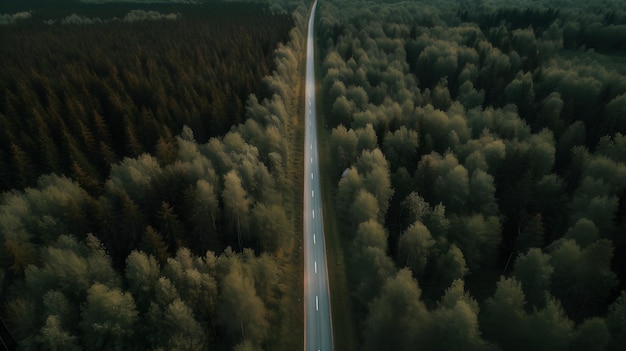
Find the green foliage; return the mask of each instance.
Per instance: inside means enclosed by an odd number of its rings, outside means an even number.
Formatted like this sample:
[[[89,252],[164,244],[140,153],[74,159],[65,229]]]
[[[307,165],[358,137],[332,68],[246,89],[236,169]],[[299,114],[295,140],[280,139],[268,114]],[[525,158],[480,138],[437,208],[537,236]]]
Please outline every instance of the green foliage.
[[[514,276],[522,285],[528,304],[537,308],[541,308],[545,305],[550,287],[551,277],[554,270],[550,263],[550,256],[546,255],[536,248],[532,248],[525,254],[521,255],[516,259],[514,271]]]
[[[267,12],[257,13],[255,19],[237,28],[257,24],[255,34],[240,32],[245,53],[235,45],[226,50],[211,45],[230,36],[225,32],[207,42],[205,36],[214,25],[228,32],[234,16],[224,18],[224,26],[207,23],[200,12],[172,29],[182,35],[192,27],[205,33],[191,35],[187,43],[203,42],[190,53],[184,54],[186,43],[168,44],[171,32],[144,45],[137,57],[126,60],[127,51],[101,62],[102,54],[113,36],[89,43],[89,53],[49,58],[60,66],[58,75],[42,64],[40,72],[32,68],[0,84],[11,100],[15,89],[20,90],[21,101],[0,102],[0,109],[25,122],[5,123],[5,114],[0,112],[4,127],[0,133],[10,143],[35,125],[37,132],[12,149],[21,162],[21,173],[5,177],[6,168],[0,170],[1,188],[22,176],[25,185],[50,167],[64,173],[69,162],[75,180],[53,174],[40,177],[36,187],[0,193],[0,231],[1,313],[22,349],[156,349],[166,350],[230,349],[234,347],[292,349],[299,339],[277,340],[287,310],[292,308],[299,290],[293,263],[297,260],[292,233],[296,232],[292,185],[297,135],[291,135],[296,118],[303,22],[301,14],[294,16],[297,26],[291,33],[291,43],[281,44],[275,53],[275,73],[262,81],[258,75],[268,73],[262,57],[271,56],[273,44],[264,40],[281,37],[277,30],[290,22],[286,15],[270,26],[259,25],[271,17]],[[75,36],[58,26],[43,38],[55,38],[62,53],[81,43],[81,37],[126,28],[135,33],[159,27],[113,23],[82,26]],[[252,69],[210,65],[210,61],[239,52],[243,67],[247,56],[261,58]],[[225,136],[216,137],[244,117],[241,100],[257,88],[272,98],[250,98],[246,108],[248,121],[232,128]],[[35,41],[38,26],[12,29],[8,36],[27,31]],[[363,145],[372,145],[372,136],[365,130]],[[219,72],[237,76],[217,82]],[[165,42],[169,53],[153,55]],[[7,66],[14,74],[16,67],[8,56]],[[32,153],[34,160],[27,154],[37,146],[46,150]],[[4,166],[7,154],[0,150],[0,163]],[[69,65],[62,64],[69,56],[77,59]],[[32,116],[23,102],[32,101]],[[170,75],[177,75],[177,84],[170,84]],[[31,168],[40,155],[44,163]],[[61,42],[69,35],[78,42]],[[181,130],[180,136],[173,137],[171,130]],[[50,83],[49,74],[55,74],[56,83]],[[243,255],[226,248],[235,246]],[[26,68],[33,60],[26,55]],[[139,153],[155,150],[155,155]]]
[[[611,336],[604,319],[595,317],[584,321],[583,323],[579,325],[572,339],[571,349],[575,351],[581,350],[593,350],[595,351],[606,350],[611,340]]]
[[[401,270],[394,276],[389,278],[382,288],[380,297],[374,299],[370,305],[368,317],[365,322],[364,349],[369,350],[379,350],[383,349],[406,350],[412,349],[412,345],[418,345],[426,339],[425,331],[431,322],[431,318],[426,308],[420,299],[421,291],[408,270]]]
[[[620,348],[626,337],[626,294],[623,290],[619,297],[610,305],[606,320],[607,326],[612,336],[612,341],[608,347],[612,350],[616,350]]]
[[[410,268],[416,275],[421,275],[428,262],[430,251],[435,242],[434,241],[428,229],[421,222],[416,221],[400,236],[398,244],[398,259],[400,264]]]
[[[7,160],[0,169],[0,190],[33,186],[40,175],[54,172],[74,177],[91,193],[98,193],[113,163],[126,157],[136,157],[145,152],[158,152],[164,165],[172,161],[168,145],[172,140],[172,131],[176,133],[185,125],[189,125],[202,143],[212,136],[221,135],[246,118],[244,102],[252,92],[279,91],[275,84],[264,84],[263,77],[276,70],[283,76],[292,71],[296,56],[284,44],[278,53],[283,63],[291,56],[290,66],[273,63],[273,47],[279,42],[287,42],[294,20],[287,13],[272,13],[260,4],[235,5],[211,2],[196,6],[174,5],[150,5],[149,10],[173,12],[176,20],[130,22],[125,20],[137,8],[122,4],[101,6],[74,4],[51,8],[40,2],[24,10],[36,13],[36,20],[30,21],[28,26],[15,25],[3,26],[3,41],[16,50],[2,50],[3,68],[0,79],[2,128],[0,147]]]
[[[338,157],[337,174],[346,170],[338,184],[336,203],[354,261],[347,269],[358,306],[377,304],[385,293],[374,284],[390,279],[385,256],[392,258],[397,267],[409,267],[419,279],[430,307],[455,280],[467,278],[467,288],[479,297],[482,313],[465,301],[434,308],[430,313],[432,338],[409,346],[386,341],[385,346],[432,349],[564,349],[584,347],[587,338],[597,340],[599,350],[611,343],[595,321],[578,331],[585,319],[603,316],[624,277],[622,252],[625,152],[621,113],[626,86],[623,73],[604,53],[584,52],[587,47],[613,51],[610,58],[622,56],[624,47],[599,33],[619,38],[616,26],[626,20],[626,15],[615,1],[603,9],[592,4],[571,4],[523,1],[498,3],[462,1],[360,2],[358,6],[337,0],[319,5],[318,35],[323,59],[322,70],[323,110],[333,128],[330,148]],[[382,348],[370,319],[361,328],[363,345],[375,349]],[[378,143],[362,149],[359,133],[371,125]],[[372,187],[372,179],[386,189],[386,177],[374,175],[392,174],[389,201]],[[363,236],[361,221],[376,219],[376,240]],[[494,277],[505,274],[493,294]],[[383,216],[374,217],[374,197]],[[413,326],[397,325],[397,331]],[[389,326],[381,320],[381,329]]]
[[[128,341],[134,335],[134,325],[137,319],[137,313],[132,295],[121,291],[117,288],[112,289],[100,283],[94,283],[87,291],[87,297],[86,304],[81,307],[81,315],[82,319],[79,325],[82,333],[84,333],[84,339],[88,348],[96,350],[106,348],[121,350]]]
[[[259,344],[265,339],[269,326],[267,320],[267,311],[261,299],[257,296],[252,279],[245,274],[240,267],[234,266],[230,272],[224,277],[218,310],[220,323],[226,330],[229,336],[238,341],[249,340]]]

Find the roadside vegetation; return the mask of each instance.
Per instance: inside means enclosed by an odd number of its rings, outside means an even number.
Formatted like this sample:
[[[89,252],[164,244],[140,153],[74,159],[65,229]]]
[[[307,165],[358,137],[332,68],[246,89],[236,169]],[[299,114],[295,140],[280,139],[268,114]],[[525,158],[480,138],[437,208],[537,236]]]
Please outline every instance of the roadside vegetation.
[[[626,337],[626,239],[626,81],[622,58],[626,56],[626,14],[618,2],[569,4],[529,1],[502,2],[426,1],[400,2],[326,1],[318,5],[317,34],[321,49],[321,101],[336,165],[329,175],[337,185],[334,203],[346,265],[351,302],[354,325],[360,347],[365,350],[575,350],[620,350]]]

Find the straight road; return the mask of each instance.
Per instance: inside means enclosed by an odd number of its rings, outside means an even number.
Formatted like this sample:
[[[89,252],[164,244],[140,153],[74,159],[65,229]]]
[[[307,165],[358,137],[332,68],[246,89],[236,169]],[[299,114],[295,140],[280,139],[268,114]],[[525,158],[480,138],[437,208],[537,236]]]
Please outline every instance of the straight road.
[[[307,41],[306,75],[305,94],[305,162],[304,173],[305,177],[304,186],[304,249],[305,261],[304,273],[305,343],[305,351],[329,351],[333,350],[330,304],[325,249],[322,211],[321,190],[319,176],[317,141],[314,59],[314,22],[317,0],[313,5],[309,19]]]

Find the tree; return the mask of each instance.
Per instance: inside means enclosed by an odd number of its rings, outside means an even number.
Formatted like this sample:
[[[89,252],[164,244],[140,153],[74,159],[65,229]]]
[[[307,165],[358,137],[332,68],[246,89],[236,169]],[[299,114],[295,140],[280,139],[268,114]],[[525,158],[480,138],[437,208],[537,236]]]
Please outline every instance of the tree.
[[[494,180],[492,176],[481,169],[477,169],[472,174],[469,183],[468,207],[473,210],[481,213],[485,216],[492,216],[497,215],[498,209],[495,197],[495,191]]]
[[[154,256],[162,264],[164,264],[169,256],[168,251],[168,247],[160,233],[159,233],[151,226],[147,226],[142,237],[142,240],[139,245],[139,249],[149,254]]]
[[[340,180],[338,185],[336,201],[337,203],[337,208],[342,216],[347,219],[349,214],[348,210],[350,209],[354,201],[355,194],[362,188],[363,179],[356,167],[352,166],[351,168],[347,169],[344,176]]]
[[[463,253],[456,245],[452,244],[446,253],[438,257],[436,263],[436,269],[437,285],[440,291],[442,291],[451,285],[452,282],[458,279],[462,279],[469,273]]]
[[[368,150],[370,151],[375,149],[378,145],[378,140],[377,136],[372,124],[366,124],[366,126],[362,128],[357,128],[354,132],[357,138],[357,142],[356,151],[357,154],[362,154],[363,151]]]
[[[480,89],[479,91],[476,90],[473,84],[470,80],[465,80],[460,86],[458,92],[458,99],[464,107],[468,110],[482,105],[485,99],[485,94],[484,90]]]
[[[370,219],[362,222],[357,226],[356,235],[352,243],[354,254],[359,255],[361,250],[367,247],[373,247],[381,249],[383,251],[387,251],[387,234],[384,227],[374,219]]]
[[[182,223],[174,209],[168,202],[162,200],[158,215],[158,220],[160,231],[159,231],[167,242],[170,248],[176,248],[181,247],[186,244],[186,240],[184,228]]]
[[[606,323],[612,336],[612,340],[609,346],[609,350],[618,350],[623,346],[626,341],[626,292],[622,291],[620,295],[610,306],[607,314]]]
[[[19,276],[24,274],[25,271],[28,266],[37,262],[37,255],[36,248],[29,242],[22,242],[11,239],[6,239],[1,251],[2,256],[7,268],[14,274]]]
[[[417,132],[403,126],[393,133],[389,132],[386,135],[382,146],[386,157],[389,161],[392,171],[395,171],[398,167],[403,166],[409,168],[413,168],[416,162],[417,156],[416,152],[419,144]]]
[[[99,350],[105,348],[119,350],[123,350],[134,333],[138,315],[132,295],[115,288],[112,289],[100,283],[96,283],[91,286],[87,292],[87,300],[84,306],[81,307],[81,315],[82,319],[79,325],[83,335],[84,344],[88,349]]]
[[[358,191],[351,208],[352,221],[353,225],[358,225],[363,222],[370,220],[377,220],[379,217],[379,212],[380,212],[376,198],[370,193],[366,190],[362,189]]]
[[[354,248],[351,260],[354,274],[350,277],[355,288],[353,290],[353,294],[358,302],[365,306],[369,304],[374,297],[378,296],[382,286],[387,279],[395,273],[396,269],[394,263],[387,254],[386,239],[384,243],[386,246],[372,246],[376,243],[382,244],[382,240],[380,240],[380,231],[378,230],[369,234],[377,235],[378,240],[373,240],[372,236],[364,237],[366,230],[376,230],[376,226],[372,227],[370,223],[365,223],[361,230],[361,234],[357,241],[355,237],[353,248]]]
[[[379,210],[379,219],[382,220],[385,216],[389,206],[389,202],[394,192],[391,186],[391,178],[389,169],[389,165],[382,152],[378,148],[371,151],[364,150],[357,161],[357,167],[359,174],[363,174],[363,185],[365,189],[373,195],[377,199]]]
[[[141,251],[133,251],[126,259],[125,277],[129,285],[129,289],[137,303],[140,311],[145,312],[148,308],[154,294],[154,286],[161,274],[157,261],[154,256],[145,253]]]
[[[248,234],[250,205],[251,201],[248,196],[246,191],[242,186],[240,178],[235,170],[230,170],[224,177],[224,189],[222,193],[222,197],[224,204],[224,209],[227,221],[230,225],[230,227],[236,234],[240,250],[243,250],[243,238]]]
[[[193,242],[201,242],[206,249],[207,244],[215,240],[218,233],[218,222],[221,217],[221,212],[219,206],[219,199],[215,187],[204,179],[199,179],[196,183],[195,191],[191,195],[191,222],[195,224],[194,232],[194,236],[190,238]],[[196,239],[193,237],[201,237]]]
[[[356,108],[355,104],[344,96],[339,96],[332,105],[332,109],[331,112],[335,122],[339,124],[349,125],[352,118],[352,113],[356,112]]]
[[[424,200],[424,199],[421,195],[414,191],[407,195],[407,196],[403,202],[402,205],[406,210],[409,214],[409,220],[412,222],[421,221],[428,212],[430,212],[430,204]]]
[[[219,322],[226,330],[232,339],[241,341],[245,340],[249,340],[260,344],[266,337],[269,326],[267,319],[267,311],[261,299],[257,296],[253,281],[245,273],[240,267],[233,266],[230,272],[226,275],[221,283],[222,290],[219,299],[218,310]]]
[[[626,133],[626,118],[624,117],[626,114],[626,93],[624,93],[614,98],[606,105],[605,110],[605,119],[603,123],[602,129],[604,132],[604,134],[611,135],[617,132],[622,133],[622,134]]]
[[[527,337],[529,349],[550,351],[553,350],[559,350],[568,351],[570,348],[571,337],[574,323],[568,319],[559,302],[553,298],[547,298],[546,305],[543,309],[534,311],[529,317],[528,333]]]
[[[39,341],[44,348],[48,350],[55,351],[67,350],[70,351],[77,351],[81,348],[76,344],[76,336],[72,335],[64,329],[58,316],[54,315],[49,315],[46,320],[45,323],[40,332]]]
[[[566,311],[574,318],[579,318],[597,314],[606,301],[611,291],[616,285],[616,277],[611,268],[611,262],[613,254],[613,245],[609,240],[603,239],[598,240],[589,246],[583,249],[572,239],[564,239],[554,243],[549,247],[551,258],[550,262],[554,269],[551,291],[563,304]]]
[[[486,350],[491,348],[480,336],[478,320],[478,304],[469,294],[464,291],[464,285],[462,280],[455,280],[452,284],[450,288],[447,289],[438,305],[437,309],[432,314],[432,328],[430,334],[434,350]]]
[[[60,324],[61,327],[66,326],[74,326],[78,323],[80,315],[79,314],[79,307],[74,304],[61,292],[57,290],[48,290],[43,297],[43,315],[51,316],[55,316]]]
[[[581,121],[574,121],[560,136],[556,148],[556,166],[559,168],[563,167],[570,159],[571,151],[574,146],[584,146],[587,138],[585,124]]]
[[[490,265],[496,257],[501,240],[501,225],[498,218],[494,216],[486,217],[479,214],[460,218],[453,222],[450,233],[451,240],[457,244],[463,253],[467,262],[468,267],[471,272],[477,272],[481,269]]]
[[[6,307],[6,313],[7,323],[14,336],[19,339],[26,338],[36,332],[39,322],[37,317],[38,315],[35,302],[31,299],[26,297],[17,297],[10,300]]]
[[[606,324],[604,319],[598,317],[594,317],[586,320],[578,326],[572,338],[571,349],[573,351],[603,351],[607,349],[611,340],[611,334]]]
[[[168,342],[165,346],[171,349],[180,350],[190,350],[207,349],[207,336],[201,325],[194,317],[193,311],[189,306],[179,299],[175,299],[172,303],[168,305],[162,316],[163,319],[161,323],[163,323],[162,329],[154,332],[163,332],[169,335]]]
[[[416,282],[412,277],[410,271],[405,269],[400,271],[385,282],[382,288],[380,296],[374,299],[369,307],[369,312],[365,321],[364,344],[365,350],[411,350],[418,345],[422,345],[426,337],[426,329],[430,324],[431,317],[421,299],[421,291]]]
[[[481,325],[485,338],[494,342],[500,346],[503,350],[527,350],[529,345],[526,332],[528,317],[524,309],[525,297],[520,283],[513,278],[507,278],[501,277],[497,284],[495,294],[486,300],[483,306],[483,312],[481,315]]]
[[[398,246],[398,261],[401,267],[403,265],[410,268],[417,276],[421,275],[429,259],[431,248],[435,243],[428,229],[421,222],[417,221],[403,232],[399,239]]]
[[[541,308],[545,306],[547,294],[550,290],[551,277],[554,270],[550,263],[550,256],[541,252],[539,248],[531,248],[528,252],[519,256],[515,261],[514,276],[521,284],[527,300],[530,306],[537,308]]]
[[[528,117],[534,103],[535,97],[532,74],[528,72],[523,75],[521,71],[517,73],[516,78],[508,84],[504,91],[504,98],[506,103],[516,104],[521,116],[525,118]]]
[[[574,240],[583,249],[590,245],[600,238],[598,228],[594,224],[594,223],[586,218],[581,218],[570,228],[568,230],[565,235],[566,238]]]
[[[448,210],[454,213],[460,213],[465,207],[469,194],[469,179],[467,170],[461,165],[457,165],[441,174],[440,175],[435,182],[434,187],[436,202],[440,202],[444,204]]]
[[[290,235],[290,228],[288,220],[283,207],[278,205],[267,206],[261,203],[256,205],[252,211],[252,216],[251,220],[254,231],[257,235],[261,251],[269,253],[277,253],[283,250],[287,250],[291,247],[292,239],[292,235]]]

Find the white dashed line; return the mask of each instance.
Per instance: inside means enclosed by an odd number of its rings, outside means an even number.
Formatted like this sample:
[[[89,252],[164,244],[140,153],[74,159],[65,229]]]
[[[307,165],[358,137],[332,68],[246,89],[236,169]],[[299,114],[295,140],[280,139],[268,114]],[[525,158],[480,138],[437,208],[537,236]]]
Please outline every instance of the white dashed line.
[[[319,309],[318,296],[316,296],[316,311],[319,311]]]
[[[312,216],[314,220],[315,217],[314,210],[312,210]]]
[[[313,162],[313,158],[311,156],[310,160],[311,164]]]
[[[311,173],[311,179],[313,179],[313,173]]]
[[[317,264],[315,260],[314,265],[316,275],[317,273]]]
[[[316,243],[316,238],[315,234],[313,234],[313,239],[315,245]]]
[[[312,197],[314,197],[314,191],[312,189]]]

